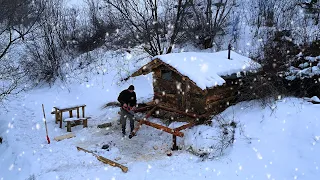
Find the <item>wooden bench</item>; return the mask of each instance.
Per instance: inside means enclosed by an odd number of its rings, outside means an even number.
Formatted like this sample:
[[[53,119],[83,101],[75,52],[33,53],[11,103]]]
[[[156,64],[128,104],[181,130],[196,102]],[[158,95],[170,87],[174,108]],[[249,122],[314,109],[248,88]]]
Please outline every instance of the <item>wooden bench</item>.
[[[67,122],[67,132],[71,132],[71,122],[82,121],[83,127],[84,128],[85,128],[89,125],[87,125],[87,120],[91,118],[89,117],[83,117],[79,118],[75,117],[70,117],[72,118],[67,118],[62,121]]]
[[[83,117],[84,118],[86,118],[85,115],[85,109],[86,105],[84,104],[80,105],[78,105],[66,107],[54,107],[54,112],[53,110],[52,114],[55,114],[55,123],[58,124],[56,123],[60,122],[60,126],[58,127],[62,128],[62,121],[66,122],[70,121],[69,123],[73,121],[83,121]],[[69,118],[66,118],[70,120],[63,120],[63,112],[69,112]],[[71,119],[75,117],[73,117],[73,111],[76,111],[76,117],[78,120]],[[82,117],[80,117],[80,108],[82,111]],[[78,119],[80,118],[82,118],[82,119]]]

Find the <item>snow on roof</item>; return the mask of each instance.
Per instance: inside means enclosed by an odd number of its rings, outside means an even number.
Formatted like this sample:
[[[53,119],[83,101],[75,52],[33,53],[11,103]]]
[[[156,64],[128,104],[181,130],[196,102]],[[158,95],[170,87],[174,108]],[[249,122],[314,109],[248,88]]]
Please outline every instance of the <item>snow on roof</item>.
[[[223,85],[226,81],[220,76],[226,76],[235,73],[245,72],[249,71],[256,70],[261,67],[259,64],[253,61],[249,58],[241,55],[231,50],[231,60],[228,59],[228,50],[212,53],[187,52],[177,53],[173,53],[162,55],[155,56],[153,59],[157,58],[170,65],[176,69],[182,74],[189,77],[193,81],[202,89],[206,89],[208,87],[213,87],[219,85]]]

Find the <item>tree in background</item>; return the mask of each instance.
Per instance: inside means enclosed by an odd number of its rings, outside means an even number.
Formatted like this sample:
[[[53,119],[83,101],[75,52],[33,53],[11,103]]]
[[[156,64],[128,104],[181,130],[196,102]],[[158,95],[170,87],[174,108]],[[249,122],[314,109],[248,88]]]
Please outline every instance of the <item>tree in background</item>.
[[[10,95],[16,94],[20,92],[25,88],[24,85],[21,85],[24,79],[24,73],[20,70],[18,62],[21,49],[17,49],[14,53],[10,53],[17,42],[21,41],[26,39],[29,34],[36,28],[38,20],[42,13],[44,8],[41,6],[36,6],[33,1],[17,0],[1,0],[0,3],[1,4],[0,9],[0,102],[2,102]]]
[[[214,46],[221,46],[222,44],[217,42],[217,37],[223,37],[228,33],[228,29],[230,24],[230,16],[236,9],[237,4],[236,0],[194,0],[192,4],[192,10],[189,14],[189,17],[186,23],[189,29],[189,36],[194,38],[191,39],[196,42],[206,49]]]
[[[130,1],[114,0],[104,0],[109,7],[108,10],[120,15],[118,21],[123,23],[123,25],[120,29],[122,34],[126,35],[121,40],[133,45],[142,45],[144,50],[148,53],[153,56],[161,54],[169,53],[173,50],[174,45],[182,36],[183,23],[187,7],[189,7],[192,2],[191,0],[181,0],[175,1],[165,0],[161,1],[155,0],[134,0]]]

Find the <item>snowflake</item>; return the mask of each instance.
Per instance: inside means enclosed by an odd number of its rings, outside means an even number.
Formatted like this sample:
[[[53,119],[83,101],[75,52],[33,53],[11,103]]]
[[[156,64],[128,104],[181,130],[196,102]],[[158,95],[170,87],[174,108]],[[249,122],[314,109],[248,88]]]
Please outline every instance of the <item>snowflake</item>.
[[[9,168],[10,172],[14,167],[14,165],[12,163]]]
[[[257,158],[261,160],[262,159],[263,159],[261,154],[259,153],[257,153]]]
[[[37,122],[36,127],[36,129],[39,130],[40,128],[40,126]]]

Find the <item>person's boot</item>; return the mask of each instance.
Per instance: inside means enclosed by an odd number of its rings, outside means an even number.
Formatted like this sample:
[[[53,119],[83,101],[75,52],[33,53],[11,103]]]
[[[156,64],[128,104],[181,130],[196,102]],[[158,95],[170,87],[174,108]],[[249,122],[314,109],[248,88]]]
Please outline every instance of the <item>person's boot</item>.
[[[130,139],[135,135],[132,130],[129,136],[129,140]]]
[[[122,130],[122,135],[124,138],[126,134],[125,130]]]

